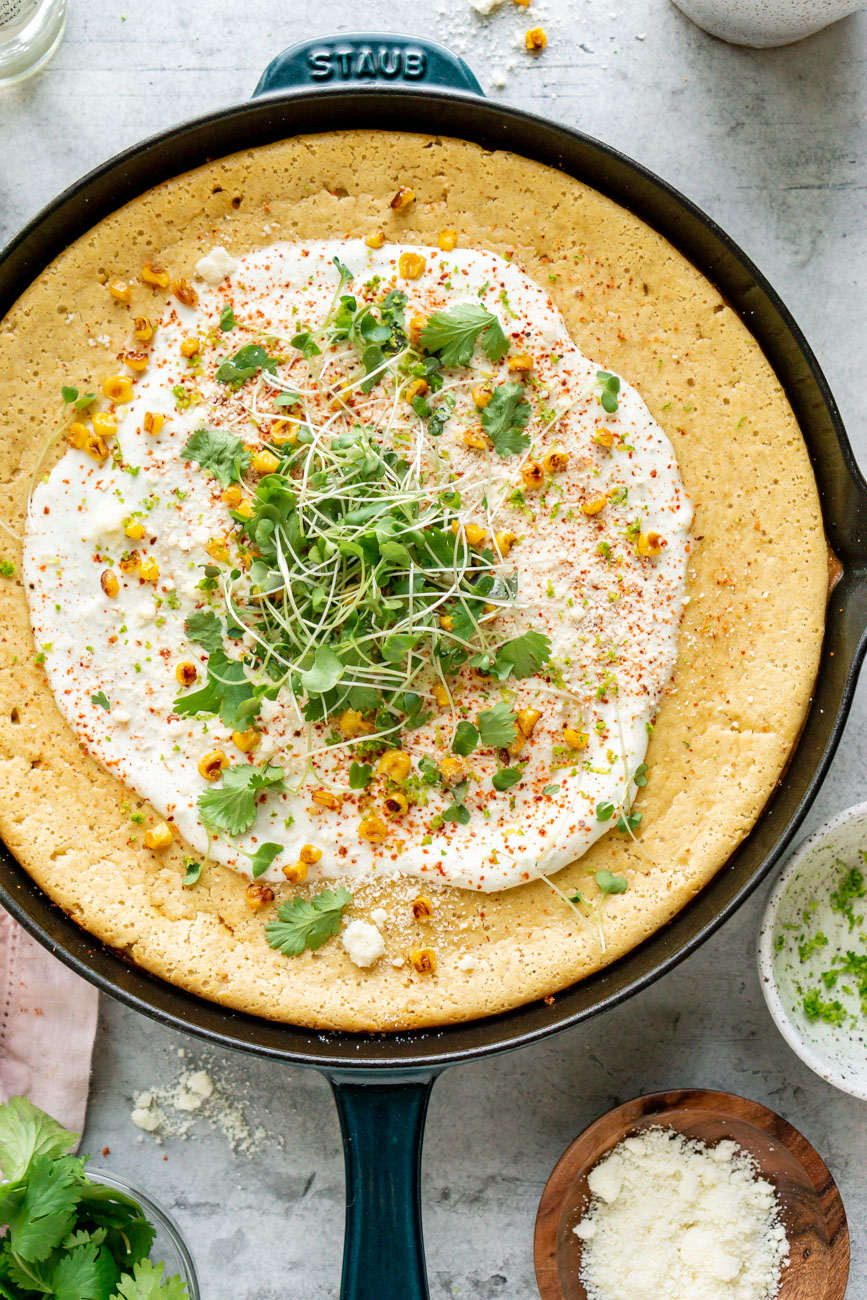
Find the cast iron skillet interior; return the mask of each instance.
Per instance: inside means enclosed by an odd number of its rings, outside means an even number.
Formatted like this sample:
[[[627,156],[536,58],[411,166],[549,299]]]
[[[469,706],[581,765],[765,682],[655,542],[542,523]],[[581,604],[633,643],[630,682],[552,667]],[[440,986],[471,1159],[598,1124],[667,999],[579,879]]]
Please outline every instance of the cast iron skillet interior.
[[[0,898],[31,934],[95,985],[149,1016],[214,1043],[321,1069],[337,1080],[351,1184],[361,1199],[363,1181],[377,1160],[389,1164],[389,1177],[368,1190],[384,1213],[401,1215],[400,1192],[406,1192],[406,1268],[388,1285],[381,1260],[377,1267],[379,1300],[427,1295],[413,1192],[419,1173],[410,1148],[420,1137],[428,1088],[396,1089],[382,1085],[411,1071],[419,1082],[452,1062],[462,1062],[532,1042],[616,1004],[677,964],[719,926],[781,858],[817,791],[842,732],[865,647],[867,620],[867,492],[817,360],[784,305],[758,270],[712,220],[660,179],[616,151],[575,131],[461,91],[375,84],[322,87],[280,94],[215,112],[155,136],[102,165],[58,197],[15,238],[0,260],[0,317],[62,249],[119,206],[162,181],[216,158],[294,135],[354,128],[380,128],[458,137],[491,149],[505,148],[576,176],[642,217],[691,260],[741,316],[766,353],[786,390],[806,439],[820,491],[826,534],[843,570],[829,601],[827,629],[813,703],[789,766],[752,832],[713,880],[675,919],[618,962],[555,997],[552,1006],[538,1002],[498,1016],[449,1027],[392,1035],[318,1033],[245,1015],[195,997],[138,969],[83,931],[41,892],[5,848],[0,853]],[[360,1213],[349,1220],[343,1294],[361,1300],[369,1294],[356,1274],[372,1243],[361,1241]],[[262,81],[268,91],[299,81],[299,57],[282,55]],[[389,37],[365,39],[422,47],[455,66],[453,55],[428,43]],[[392,1152],[387,1148],[396,1114],[405,1130]],[[346,1071],[376,1086],[364,1089],[350,1088]],[[448,79],[453,84],[478,85],[458,70]],[[378,1206],[369,1201],[364,1213],[375,1215]]]

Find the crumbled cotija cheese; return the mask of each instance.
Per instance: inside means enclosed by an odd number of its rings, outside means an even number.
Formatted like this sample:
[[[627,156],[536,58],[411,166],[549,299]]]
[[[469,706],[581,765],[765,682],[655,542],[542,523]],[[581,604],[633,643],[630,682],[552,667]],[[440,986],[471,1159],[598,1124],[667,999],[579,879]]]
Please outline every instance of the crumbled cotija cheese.
[[[667,1129],[652,1129],[622,1141],[590,1173],[588,1181],[593,1198],[588,1211],[573,1230],[582,1241],[580,1276],[590,1300],[741,1300],[774,1300],[778,1296],[781,1268],[790,1253],[773,1184],[759,1177],[753,1160],[732,1141],[725,1140],[712,1147]]]

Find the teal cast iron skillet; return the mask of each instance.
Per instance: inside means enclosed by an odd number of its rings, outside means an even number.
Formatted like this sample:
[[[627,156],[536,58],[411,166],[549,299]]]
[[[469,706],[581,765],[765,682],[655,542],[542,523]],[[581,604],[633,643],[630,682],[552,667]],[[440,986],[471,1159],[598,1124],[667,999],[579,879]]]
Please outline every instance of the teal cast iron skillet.
[[[667,925],[626,956],[546,1003],[539,1001],[502,1015],[439,1029],[385,1035],[321,1033],[255,1018],[206,1001],[151,976],[83,931],[37,887],[5,848],[0,856],[0,898],[19,922],[52,952],[99,988],[154,1019],[214,1043],[321,1070],[333,1084],[343,1131],[347,1171],[347,1223],[342,1294],[345,1300],[424,1300],[428,1295],[422,1244],[419,1178],[422,1133],[431,1084],[442,1068],[529,1044],[613,1006],[672,968],[720,925],[783,856],[822,781],[844,726],[864,650],[867,625],[867,492],[827,385],[809,346],[778,296],[752,263],[711,219],[660,179],[616,151],[580,133],[528,113],[486,101],[465,63],[434,43],[379,34],[308,42],[280,54],[265,71],[252,102],[221,110],[155,136],[100,166],[56,199],[12,241],[0,259],[0,317],[62,249],[109,213],[155,185],[209,160],[295,135],[353,128],[391,129],[462,138],[488,149],[507,149],[574,175],[640,216],[691,260],[742,318],[769,358],[799,419],[817,477],[827,538],[843,569],[829,601],[826,635],[812,705],[790,763],[752,832],[703,891]]]

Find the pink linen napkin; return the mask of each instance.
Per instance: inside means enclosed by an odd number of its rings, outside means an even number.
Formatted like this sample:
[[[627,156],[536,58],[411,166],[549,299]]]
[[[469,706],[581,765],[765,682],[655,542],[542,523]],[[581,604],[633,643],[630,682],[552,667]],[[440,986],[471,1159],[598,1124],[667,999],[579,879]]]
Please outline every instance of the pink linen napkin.
[[[73,1132],[81,1133],[84,1125],[98,1006],[98,991],[55,958],[0,909],[0,1101],[22,1094]]]

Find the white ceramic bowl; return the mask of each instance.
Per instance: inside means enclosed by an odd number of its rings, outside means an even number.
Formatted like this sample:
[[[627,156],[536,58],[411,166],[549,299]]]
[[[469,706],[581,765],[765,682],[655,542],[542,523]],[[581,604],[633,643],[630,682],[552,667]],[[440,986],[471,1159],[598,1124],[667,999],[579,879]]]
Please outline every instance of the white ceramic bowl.
[[[796,1054],[821,1078],[850,1094],[867,1101],[867,1014],[857,1018],[857,1023],[842,1026],[809,1020],[800,1005],[802,997],[793,985],[800,972],[790,953],[804,908],[816,899],[826,900],[844,873],[840,864],[861,869],[867,879],[867,867],[860,851],[867,849],[867,802],[841,812],[794,849],[769,899],[760,931],[758,950],[759,973],[763,994],[777,1027]],[[846,937],[852,949],[867,955],[867,924]],[[855,911],[867,915],[867,897],[855,903]],[[826,999],[836,998],[836,991],[822,992]]]

